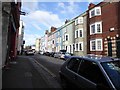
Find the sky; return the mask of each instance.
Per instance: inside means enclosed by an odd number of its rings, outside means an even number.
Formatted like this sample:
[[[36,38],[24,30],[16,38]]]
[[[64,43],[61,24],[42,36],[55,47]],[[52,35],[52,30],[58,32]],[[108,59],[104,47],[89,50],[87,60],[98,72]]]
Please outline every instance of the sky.
[[[96,2],[93,0],[86,0],[86,1],[84,0],[85,2],[78,0],[74,1],[76,0],[70,0],[64,1],[66,0],[62,1],[62,0],[57,1],[57,0],[52,1],[46,0],[48,1],[42,0],[44,1],[40,0],[36,0],[30,1],[24,0],[24,2],[22,2],[22,6],[21,9],[22,11],[28,13],[24,16],[25,15],[21,15],[21,19],[24,23],[25,28],[24,31],[24,35],[25,45],[28,46],[26,45],[31,45],[35,44],[35,42],[36,38],[40,38],[40,37],[44,36],[45,32],[45,30],[50,30],[50,27],[53,26],[57,28],[63,25],[64,25],[64,23],[66,19],[70,19],[70,20],[74,18],[87,10],[88,8],[89,3],[94,2],[92,3],[96,3],[95,4],[99,2],[100,1]]]

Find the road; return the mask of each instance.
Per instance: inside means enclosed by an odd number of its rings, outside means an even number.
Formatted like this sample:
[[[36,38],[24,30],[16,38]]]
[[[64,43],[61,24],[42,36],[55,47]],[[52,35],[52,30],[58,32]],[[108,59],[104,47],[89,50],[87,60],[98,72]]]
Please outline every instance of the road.
[[[34,62],[37,63],[38,67],[36,69],[42,74],[44,74],[45,74],[46,77],[45,78],[44,76],[45,80],[50,83],[51,85],[52,83],[51,87],[52,86],[56,84],[59,84],[55,86],[57,87],[58,85],[58,87],[61,86],[60,84],[59,71],[61,66],[65,61],[61,59],[56,58],[43,55],[35,54],[37,55],[31,56],[26,56],[30,59],[31,59],[33,65]],[[41,66],[43,70],[43,73],[41,73],[41,69],[40,71]],[[49,73],[46,75],[45,73],[44,73],[45,70],[47,73]],[[57,80],[57,81],[56,83],[53,79]],[[49,74],[50,75],[49,78],[48,78],[48,75]],[[33,66],[36,67],[36,65]],[[49,79],[46,80],[46,79],[47,78]]]
[[[3,89],[8,88],[60,88],[62,89],[60,82],[59,74],[59,70],[61,66],[65,61],[64,61],[60,59],[55,58],[42,55],[35,55],[27,56],[21,55],[23,56],[18,56],[16,60],[17,61],[10,62],[9,69],[3,69],[2,80],[3,78],[2,87]]]

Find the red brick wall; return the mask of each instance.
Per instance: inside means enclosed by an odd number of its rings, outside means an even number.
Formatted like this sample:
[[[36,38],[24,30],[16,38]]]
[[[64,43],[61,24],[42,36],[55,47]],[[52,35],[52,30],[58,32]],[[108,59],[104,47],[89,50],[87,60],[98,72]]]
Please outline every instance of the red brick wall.
[[[109,34],[109,36],[114,37],[116,35],[117,31],[115,30],[116,31],[110,32],[110,30],[109,32],[110,28],[114,27],[116,30],[118,28],[118,9],[117,11],[118,5],[117,7],[118,3],[110,3],[112,4],[108,4],[102,7],[102,14],[103,28],[103,37],[106,38]]]
[[[114,3],[116,2],[112,3],[104,2],[105,3],[100,3],[95,6],[101,6],[101,14],[102,14],[101,16],[97,16],[90,18],[89,17],[89,9],[88,12],[87,26],[88,30],[87,28],[88,32],[87,30],[88,34],[87,39],[88,44],[87,49],[88,47],[87,52],[89,54],[98,54],[102,55],[100,54],[104,55],[104,41],[106,37],[107,39],[107,36],[114,37],[117,35],[115,34],[119,34],[120,36],[120,10],[119,12],[120,8],[120,2],[118,3]],[[101,52],[95,52],[97,51],[93,52],[95,51],[90,52],[90,39],[96,38],[100,38],[99,37],[103,38],[103,51]],[[90,24],[97,22],[99,21],[102,21],[102,26],[103,34],[99,35],[90,35]],[[112,29],[114,26],[115,30],[112,32],[109,31],[111,27]]]

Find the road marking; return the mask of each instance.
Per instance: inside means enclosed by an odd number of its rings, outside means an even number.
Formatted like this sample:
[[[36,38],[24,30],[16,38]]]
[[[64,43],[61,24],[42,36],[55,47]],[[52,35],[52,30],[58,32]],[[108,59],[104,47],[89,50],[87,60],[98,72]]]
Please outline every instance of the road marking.
[[[36,63],[49,73],[51,75],[53,76],[51,77],[56,77],[56,75],[54,74],[49,70],[41,64],[36,60],[34,58],[35,63]]]

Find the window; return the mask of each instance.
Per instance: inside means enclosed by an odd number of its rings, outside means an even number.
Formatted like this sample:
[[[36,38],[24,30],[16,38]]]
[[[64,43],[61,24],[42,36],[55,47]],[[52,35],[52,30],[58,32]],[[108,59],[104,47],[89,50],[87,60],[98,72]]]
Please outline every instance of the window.
[[[83,30],[79,30],[79,36],[82,37],[83,37]]]
[[[94,39],[96,40],[91,40],[90,43],[90,51],[102,51],[103,50],[102,43],[102,39]]]
[[[75,38],[82,37],[83,37],[83,29],[82,28],[80,29],[75,31]]]
[[[91,34],[94,34],[95,32],[95,25],[91,25]]]
[[[83,51],[83,42],[80,42],[79,45],[79,51]]]
[[[91,43],[92,51],[96,49],[95,46],[96,48],[95,44],[95,41],[91,41]]]
[[[75,38],[78,38],[78,30],[76,30],[75,33]]]
[[[80,17],[75,20],[75,25],[82,24],[83,22],[83,17]]]
[[[71,54],[71,49],[72,49],[70,44],[70,52]]]
[[[90,35],[95,34],[102,33],[102,22],[95,22],[95,23],[90,25]]]
[[[78,74],[93,82],[97,84],[100,84],[105,87],[108,87],[107,81],[106,81],[104,76],[101,71],[98,65],[94,62],[89,61],[85,60],[83,60],[82,62],[81,60],[80,68],[78,72]]]
[[[67,45],[66,47],[66,52],[67,50]]]
[[[76,58],[71,58],[71,59],[67,66],[69,69],[75,72],[77,72],[80,62],[80,59]]]
[[[78,23],[78,19],[75,20],[75,25],[79,24]]]
[[[69,38],[67,34],[65,36],[65,40],[68,41],[68,37]]]
[[[91,12],[91,16],[92,18],[95,14],[95,10],[92,10]]]
[[[101,7],[95,7],[95,12],[96,16],[99,15],[101,15]]]
[[[100,32],[100,24],[97,24],[97,32]]]
[[[100,15],[100,9],[96,9],[96,14],[99,15]]]
[[[101,7],[97,7],[93,8],[93,9],[89,11],[89,14],[90,18],[96,16],[101,15]]]
[[[101,39],[97,39],[96,41],[97,45],[97,50],[102,50],[102,40]]]
[[[78,44],[76,44],[75,51],[78,51]]]
[[[54,40],[53,39],[52,44],[54,44]]]
[[[103,62],[101,63],[106,72],[115,86],[117,90],[118,89],[119,90],[120,88],[120,61],[114,61],[110,62]],[[116,77],[116,78],[115,79],[115,77]]]
[[[82,24],[83,22],[83,17],[79,17],[78,20],[78,24]]]

